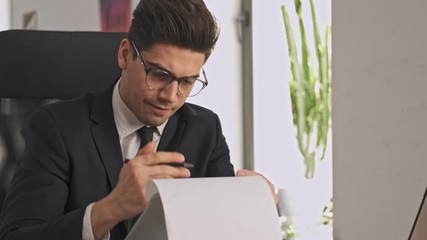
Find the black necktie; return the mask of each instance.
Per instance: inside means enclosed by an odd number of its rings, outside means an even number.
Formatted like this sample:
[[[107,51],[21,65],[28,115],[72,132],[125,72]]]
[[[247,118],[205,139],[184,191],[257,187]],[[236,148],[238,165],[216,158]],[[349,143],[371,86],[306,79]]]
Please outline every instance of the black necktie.
[[[136,131],[140,137],[141,141],[140,148],[141,148],[147,144],[148,142],[152,141],[153,137],[153,134],[156,128],[156,127],[145,126]]]
[[[156,127],[145,126],[137,130],[137,133],[140,137],[141,141],[140,148],[144,147],[148,142],[152,141],[153,137],[153,134],[156,129]],[[138,213],[138,215],[124,222],[127,229],[128,233],[139,217],[140,216]]]

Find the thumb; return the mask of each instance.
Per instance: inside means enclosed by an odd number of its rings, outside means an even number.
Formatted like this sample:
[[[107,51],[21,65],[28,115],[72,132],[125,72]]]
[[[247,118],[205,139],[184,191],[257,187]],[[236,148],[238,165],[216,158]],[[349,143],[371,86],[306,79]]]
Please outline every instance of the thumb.
[[[262,175],[253,171],[252,171],[245,169],[241,169],[236,172],[236,176],[240,177],[247,176],[255,176],[259,175],[263,176]]]
[[[152,141],[151,141],[147,143],[144,147],[140,148],[137,154],[137,156],[140,155],[148,154],[156,152],[155,151],[155,143]]]

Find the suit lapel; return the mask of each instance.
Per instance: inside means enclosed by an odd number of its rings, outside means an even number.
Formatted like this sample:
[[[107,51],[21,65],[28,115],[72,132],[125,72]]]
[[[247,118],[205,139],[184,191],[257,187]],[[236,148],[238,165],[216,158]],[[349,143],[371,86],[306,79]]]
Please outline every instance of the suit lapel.
[[[123,165],[120,143],[114,119],[112,107],[112,87],[111,87],[103,91],[93,95],[92,101],[91,118],[95,123],[91,130],[95,143],[108,176],[109,181],[112,188],[117,184],[120,171]]]
[[[179,111],[173,115],[168,121],[163,132],[158,146],[157,151],[178,151],[178,147],[184,130],[185,128],[185,121],[181,118],[180,117]]]
[[[119,138],[114,120],[112,105],[112,91],[114,86],[113,86],[103,91],[92,95],[92,107],[90,115],[92,119],[95,123],[91,130],[95,142],[102,161],[108,176],[109,181],[112,188],[117,184],[120,171],[123,165],[123,162]],[[184,120],[180,116],[180,111],[177,111],[168,121],[163,132],[161,139],[158,146],[158,151],[178,151],[179,144],[186,125]]]

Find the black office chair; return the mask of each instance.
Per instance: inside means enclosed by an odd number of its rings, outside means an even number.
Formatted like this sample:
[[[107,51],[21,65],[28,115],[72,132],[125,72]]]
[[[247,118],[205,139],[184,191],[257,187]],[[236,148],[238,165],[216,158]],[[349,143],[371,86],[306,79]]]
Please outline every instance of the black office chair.
[[[117,64],[117,51],[121,40],[126,37],[126,33],[96,32],[35,31],[21,30],[10,30],[0,32],[0,210],[4,199],[6,190],[13,175],[14,168],[22,156],[24,144],[25,125],[32,112],[38,107],[53,102],[76,97],[86,92],[101,89],[112,83],[120,76],[120,70]]]

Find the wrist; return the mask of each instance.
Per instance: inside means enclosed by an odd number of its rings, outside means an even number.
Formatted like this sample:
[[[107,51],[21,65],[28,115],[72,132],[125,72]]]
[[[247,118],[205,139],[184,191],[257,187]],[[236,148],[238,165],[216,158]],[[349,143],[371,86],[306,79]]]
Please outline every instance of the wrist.
[[[114,207],[111,207],[107,200],[103,199],[98,202],[94,203],[91,214],[91,219],[92,229],[93,235],[95,239],[101,239],[108,234],[111,229],[121,221],[117,216],[115,212]]]

